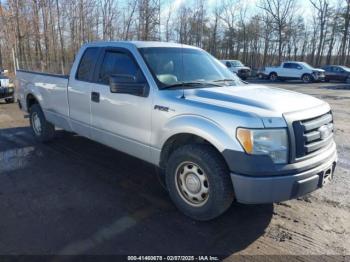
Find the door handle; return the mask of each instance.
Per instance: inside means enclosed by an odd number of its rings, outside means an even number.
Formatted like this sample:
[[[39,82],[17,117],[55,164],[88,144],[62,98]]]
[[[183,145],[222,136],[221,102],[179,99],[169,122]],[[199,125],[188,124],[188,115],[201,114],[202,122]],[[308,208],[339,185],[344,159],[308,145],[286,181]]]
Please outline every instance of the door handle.
[[[91,92],[91,101],[98,103],[100,102],[100,94],[97,92]]]

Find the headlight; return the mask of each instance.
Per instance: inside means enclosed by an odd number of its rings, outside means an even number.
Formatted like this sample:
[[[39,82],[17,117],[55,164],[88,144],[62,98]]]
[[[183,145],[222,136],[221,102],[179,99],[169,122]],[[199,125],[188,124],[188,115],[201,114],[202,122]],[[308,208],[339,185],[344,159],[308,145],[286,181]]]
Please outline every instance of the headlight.
[[[244,149],[246,153],[254,155],[269,155],[274,163],[278,164],[287,163],[288,159],[288,140],[287,133],[286,129],[253,129],[237,128],[237,138]]]

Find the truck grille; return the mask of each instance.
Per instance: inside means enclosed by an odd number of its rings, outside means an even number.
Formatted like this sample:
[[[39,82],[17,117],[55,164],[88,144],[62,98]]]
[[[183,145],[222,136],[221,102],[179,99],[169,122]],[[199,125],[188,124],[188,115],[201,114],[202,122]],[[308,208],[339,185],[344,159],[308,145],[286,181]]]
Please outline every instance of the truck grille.
[[[327,146],[332,142],[333,134],[333,118],[331,112],[325,114],[314,118],[303,120],[293,122],[293,128],[295,136],[296,150],[296,158],[300,158],[317,151]]]
[[[239,74],[249,74],[250,70],[246,69],[240,69],[239,72]]]

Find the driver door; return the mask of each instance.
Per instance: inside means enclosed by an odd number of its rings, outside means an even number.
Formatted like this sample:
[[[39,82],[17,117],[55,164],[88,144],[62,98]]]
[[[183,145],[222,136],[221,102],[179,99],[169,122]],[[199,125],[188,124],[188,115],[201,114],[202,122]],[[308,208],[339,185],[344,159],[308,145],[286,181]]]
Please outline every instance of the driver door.
[[[112,93],[109,83],[110,77],[114,75],[131,76],[141,83],[146,83],[146,80],[141,70],[133,56],[129,51],[123,48],[108,48],[103,51],[103,55],[100,57],[95,75],[95,80],[96,84],[92,87],[91,98],[91,135],[93,139],[121,151],[146,160],[150,155],[149,145],[151,134],[151,111],[152,103],[148,84],[147,86],[148,90],[145,96],[121,93]]]

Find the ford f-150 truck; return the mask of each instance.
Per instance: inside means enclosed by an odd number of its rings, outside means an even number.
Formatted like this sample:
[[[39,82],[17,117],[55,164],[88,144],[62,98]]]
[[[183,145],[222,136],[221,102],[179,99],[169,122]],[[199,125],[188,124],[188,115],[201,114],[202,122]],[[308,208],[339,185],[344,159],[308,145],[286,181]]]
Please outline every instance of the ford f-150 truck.
[[[337,159],[336,147],[333,137],[333,118],[330,106],[326,102],[307,95],[260,85],[250,85],[243,82],[229,71],[223,64],[206,52],[198,48],[174,43],[150,42],[98,42],[84,45],[77,55],[69,76],[55,75],[18,70],[17,75],[20,108],[29,113],[30,124],[34,135],[39,141],[45,142],[53,139],[56,127],[81,135],[151,163],[164,170],[166,184],[171,198],[178,208],[187,215],[197,220],[209,220],[222,214],[235,200],[241,203],[273,203],[299,197],[323,186],[332,179]]]
[[[305,83],[308,83],[316,81],[321,81],[325,80],[325,70],[321,69],[315,68],[304,62],[296,62],[292,61],[290,62],[284,62],[278,67],[266,67],[262,72],[258,73],[261,78],[268,78],[272,81],[281,80],[301,80]]]

